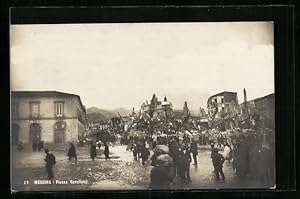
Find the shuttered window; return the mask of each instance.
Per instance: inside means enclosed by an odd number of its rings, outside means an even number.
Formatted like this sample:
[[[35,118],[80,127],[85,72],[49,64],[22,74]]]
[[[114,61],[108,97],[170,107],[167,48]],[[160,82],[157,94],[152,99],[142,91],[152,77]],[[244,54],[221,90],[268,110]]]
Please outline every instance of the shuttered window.
[[[64,113],[64,103],[62,102],[55,102],[55,113],[56,117],[63,117]]]

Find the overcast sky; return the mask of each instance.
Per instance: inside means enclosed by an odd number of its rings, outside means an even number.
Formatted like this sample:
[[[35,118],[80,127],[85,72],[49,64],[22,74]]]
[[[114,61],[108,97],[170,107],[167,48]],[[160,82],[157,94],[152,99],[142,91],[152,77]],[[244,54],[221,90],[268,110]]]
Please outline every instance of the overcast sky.
[[[201,106],[206,108],[207,99],[212,95],[224,91],[238,92],[239,103],[243,102],[243,88],[246,88],[249,100],[269,94],[274,92],[274,63],[273,22],[252,22],[232,23],[149,23],[83,24],[29,25],[11,25],[11,90],[53,90],[72,93],[80,95],[83,103],[87,107],[95,106],[105,109],[112,109],[120,107],[139,109],[141,104],[146,100],[150,100],[154,92],[162,100],[165,95],[175,108],[182,108],[185,100],[187,101],[190,109],[197,109]]]

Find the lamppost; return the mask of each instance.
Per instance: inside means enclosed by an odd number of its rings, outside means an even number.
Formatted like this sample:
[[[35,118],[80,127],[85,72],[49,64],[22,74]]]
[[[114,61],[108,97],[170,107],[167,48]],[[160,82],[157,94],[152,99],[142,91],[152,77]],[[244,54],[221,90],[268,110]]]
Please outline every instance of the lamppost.
[[[171,104],[168,100],[167,102],[167,98],[165,96],[164,100],[161,105],[163,108],[165,112],[166,117],[165,121],[166,125],[167,128],[167,122],[168,122],[167,118],[168,116],[167,112],[169,111],[171,107]],[[169,142],[168,138],[169,138],[168,132],[166,133],[167,135],[167,142]]]

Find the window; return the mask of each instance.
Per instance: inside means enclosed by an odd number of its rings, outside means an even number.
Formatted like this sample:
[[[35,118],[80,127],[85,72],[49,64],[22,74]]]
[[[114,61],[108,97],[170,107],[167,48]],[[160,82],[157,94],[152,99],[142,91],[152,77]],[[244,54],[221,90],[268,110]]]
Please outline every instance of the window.
[[[16,116],[18,115],[18,104],[16,103],[12,103],[11,106],[11,115],[15,117]]]
[[[64,114],[64,103],[62,102],[55,102],[55,113],[56,117],[62,117]]]
[[[40,107],[40,102],[30,102],[30,107],[31,117],[35,117],[33,118],[39,117]]]
[[[217,98],[214,99],[215,103],[217,103]]]
[[[224,103],[224,98],[221,98],[221,103]]]

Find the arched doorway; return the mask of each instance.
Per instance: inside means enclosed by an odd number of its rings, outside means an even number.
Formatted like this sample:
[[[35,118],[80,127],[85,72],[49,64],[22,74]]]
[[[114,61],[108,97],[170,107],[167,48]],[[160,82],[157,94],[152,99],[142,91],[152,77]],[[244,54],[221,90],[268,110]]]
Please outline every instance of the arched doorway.
[[[65,142],[65,137],[66,123],[62,121],[59,121],[58,123],[57,121],[54,127],[54,142],[57,143],[61,143]]]
[[[30,143],[38,143],[41,139],[41,128],[40,124],[36,123],[32,123],[30,126]]]
[[[12,143],[13,145],[17,145],[19,141],[19,125],[15,124],[12,124]]]

